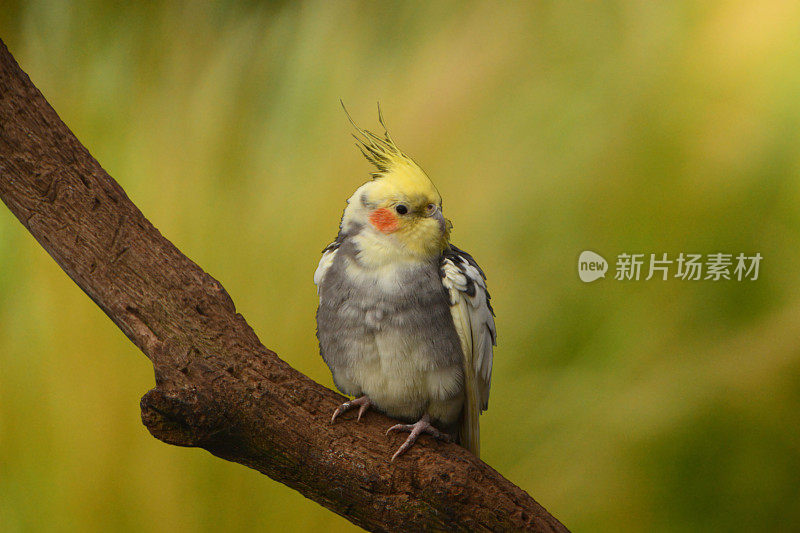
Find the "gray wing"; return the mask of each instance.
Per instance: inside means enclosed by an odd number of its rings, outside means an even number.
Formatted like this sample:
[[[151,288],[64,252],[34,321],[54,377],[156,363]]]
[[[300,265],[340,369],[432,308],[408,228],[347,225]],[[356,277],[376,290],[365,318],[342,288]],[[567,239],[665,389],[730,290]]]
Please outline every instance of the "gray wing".
[[[449,294],[451,314],[460,340],[464,357],[465,385],[465,412],[462,420],[461,439],[463,445],[478,455],[479,443],[479,430],[478,417],[480,412],[487,409],[490,390],[493,358],[493,348],[496,344],[496,331],[493,312],[490,302],[490,296],[486,288],[485,275],[472,257],[467,253],[452,245],[443,255],[439,266],[443,285]]]
[[[325,249],[319,263],[314,275],[314,283],[317,287],[317,290],[319,294],[320,287],[325,275],[332,265],[338,248],[338,243],[334,242]]]

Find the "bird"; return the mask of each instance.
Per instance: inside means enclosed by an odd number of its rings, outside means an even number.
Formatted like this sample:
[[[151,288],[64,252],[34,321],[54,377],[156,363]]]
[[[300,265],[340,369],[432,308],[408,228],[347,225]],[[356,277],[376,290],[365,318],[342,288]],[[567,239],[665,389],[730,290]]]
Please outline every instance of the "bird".
[[[384,132],[383,136],[358,127],[342,103],[346,115],[355,130],[356,145],[376,170],[348,199],[335,240],[325,247],[313,278],[320,298],[316,316],[320,355],[331,371],[336,388],[353,399],[343,403],[333,412],[331,423],[348,410],[358,408],[358,422],[369,408],[404,422],[391,426],[385,434],[408,431],[409,435],[391,458],[392,462],[411,448],[421,434],[459,444],[479,458],[480,450],[479,416],[488,406],[496,332],[496,327],[485,275],[472,256],[449,242],[452,223],[443,216],[441,194],[421,167],[397,147],[389,133],[378,104],[378,121]]]

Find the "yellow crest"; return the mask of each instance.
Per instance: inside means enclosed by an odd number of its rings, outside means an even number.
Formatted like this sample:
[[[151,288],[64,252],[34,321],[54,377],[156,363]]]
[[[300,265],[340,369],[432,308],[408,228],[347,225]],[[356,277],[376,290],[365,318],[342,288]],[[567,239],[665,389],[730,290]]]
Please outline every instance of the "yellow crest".
[[[363,129],[357,126],[342,102],[342,106],[350,122],[358,133],[353,135],[358,147],[367,160],[371,162],[379,171],[371,173],[373,180],[381,181],[390,188],[400,191],[406,195],[423,195],[429,197],[438,205],[441,201],[441,196],[436,188],[420,166],[398,148],[388,132],[378,104],[378,117],[380,125],[385,129],[383,138],[368,130]]]

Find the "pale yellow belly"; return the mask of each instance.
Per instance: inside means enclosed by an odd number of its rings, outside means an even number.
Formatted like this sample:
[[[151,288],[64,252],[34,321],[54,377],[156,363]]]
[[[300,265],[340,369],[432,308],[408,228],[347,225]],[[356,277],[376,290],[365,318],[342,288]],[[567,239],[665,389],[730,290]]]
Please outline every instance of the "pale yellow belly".
[[[375,349],[373,353],[364,355],[360,362],[351,368],[351,378],[373,402],[380,409],[390,416],[402,418],[417,419],[427,412],[433,417],[447,423],[453,422],[458,416],[461,406],[462,386],[460,369],[453,367],[438,367],[427,357],[422,357],[414,342],[406,336],[391,332],[377,332],[375,336]]]

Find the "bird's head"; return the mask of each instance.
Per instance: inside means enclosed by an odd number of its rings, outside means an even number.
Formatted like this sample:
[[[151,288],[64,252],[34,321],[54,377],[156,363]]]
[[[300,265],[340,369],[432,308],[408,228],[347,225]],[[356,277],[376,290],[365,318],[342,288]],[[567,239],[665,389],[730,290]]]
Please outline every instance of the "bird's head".
[[[382,137],[360,128],[350,119],[357,132],[354,136],[362,153],[377,169],[372,175],[372,180],[360,186],[349,200],[342,219],[342,229],[346,234],[358,230],[363,244],[380,250],[391,255],[403,255],[412,260],[427,259],[438,255],[446,248],[452,224],[442,215],[442,199],[437,189],[422,169],[396,146],[386,128],[379,110],[379,121],[385,131]]]

